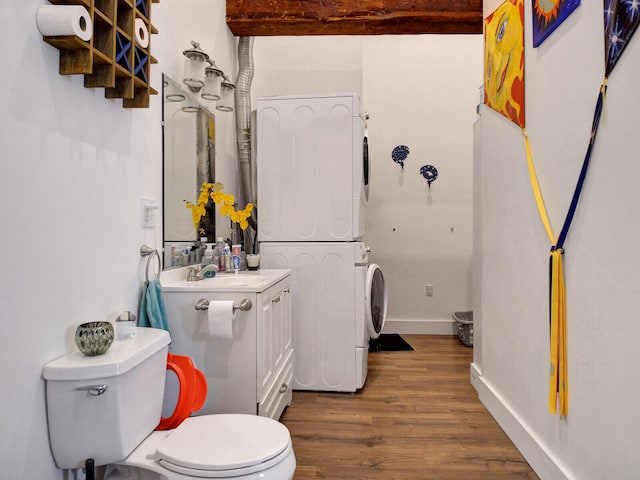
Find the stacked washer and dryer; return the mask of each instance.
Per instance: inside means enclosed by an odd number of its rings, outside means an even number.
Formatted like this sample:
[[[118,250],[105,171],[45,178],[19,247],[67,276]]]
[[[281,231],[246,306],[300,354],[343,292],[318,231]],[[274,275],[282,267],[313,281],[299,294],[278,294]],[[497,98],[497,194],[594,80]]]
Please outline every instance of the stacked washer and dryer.
[[[363,242],[368,198],[369,168],[366,117],[357,94],[330,95],[261,97],[257,103],[256,141],[257,145],[258,233],[262,268],[287,268],[292,269],[295,360],[293,388],[299,390],[351,392],[363,387],[366,377],[369,339],[378,337],[384,324],[388,295],[379,265],[369,264],[369,249]]]

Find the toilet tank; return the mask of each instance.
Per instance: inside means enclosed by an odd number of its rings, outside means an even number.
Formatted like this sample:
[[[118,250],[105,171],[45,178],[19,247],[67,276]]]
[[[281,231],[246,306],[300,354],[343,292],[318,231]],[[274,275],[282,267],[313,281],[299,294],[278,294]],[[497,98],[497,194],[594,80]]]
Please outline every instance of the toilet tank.
[[[136,336],[130,339],[116,340],[105,354],[91,357],[75,351],[44,366],[43,375],[46,381],[47,409],[50,442],[56,464],[61,469],[82,467],[87,459],[92,458],[96,465],[106,465],[123,459],[156,428],[161,417],[168,346],[170,339],[167,331],[150,328],[136,328]]]

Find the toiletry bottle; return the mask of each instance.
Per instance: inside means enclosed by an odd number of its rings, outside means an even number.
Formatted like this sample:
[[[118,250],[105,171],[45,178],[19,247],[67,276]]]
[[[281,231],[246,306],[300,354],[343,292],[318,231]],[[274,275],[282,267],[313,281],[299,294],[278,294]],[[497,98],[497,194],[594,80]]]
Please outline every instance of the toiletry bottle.
[[[241,260],[240,256],[241,252],[241,245],[239,244],[234,244],[236,245],[232,245],[232,265],[233,269],[236,274],[240,269],[241,265]]]
[[[203,257],[202,265],[205,266],[213,263],[214,252],[213,248],[206,248],[205,244],[205,249]]]
[[[200,263],[204,262],[204,257],[206,252],[207,246],[207,237],[203,236],[200,238],[199,253],[200,251],[199,257],[200,255]]]
[[[224,255],[225,271],[231,271],[232,269],[230,248],[229,247],[225,245],[224,250]]]
[[[220,272],[225,272],[224,245],[224,240],[222,237],[218,237],[216,243],[215,249],[214,258],[216,258],[218,267]]]

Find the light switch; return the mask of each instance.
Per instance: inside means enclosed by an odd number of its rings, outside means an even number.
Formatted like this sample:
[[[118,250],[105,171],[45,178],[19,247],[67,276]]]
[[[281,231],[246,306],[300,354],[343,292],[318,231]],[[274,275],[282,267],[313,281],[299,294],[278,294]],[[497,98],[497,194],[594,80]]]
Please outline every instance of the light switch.
[[[152,199],[142,198],[141,203],[141,227],[152,228],[156,226],[156,211],[158,210],[158,206],[157,201]]]

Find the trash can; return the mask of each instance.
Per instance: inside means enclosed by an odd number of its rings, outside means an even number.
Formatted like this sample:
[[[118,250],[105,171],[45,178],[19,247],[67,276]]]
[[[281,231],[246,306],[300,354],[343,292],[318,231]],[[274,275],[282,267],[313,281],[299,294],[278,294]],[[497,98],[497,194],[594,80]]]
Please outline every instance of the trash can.
[[[454,312],[453,317],[456,323],[458,334],[459,340],[465,345],[471,347],[473,346],[473,311],[464,311],[460,312]]]

